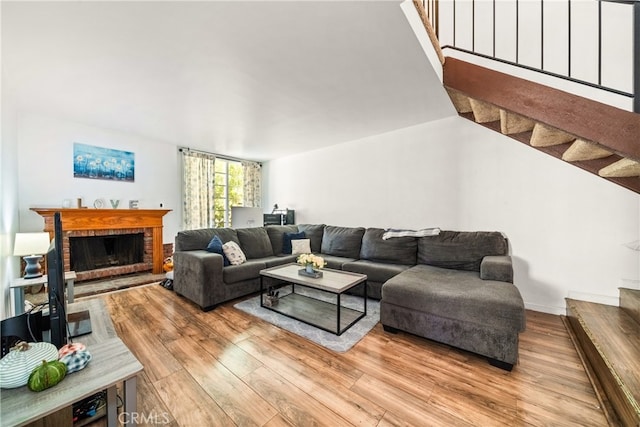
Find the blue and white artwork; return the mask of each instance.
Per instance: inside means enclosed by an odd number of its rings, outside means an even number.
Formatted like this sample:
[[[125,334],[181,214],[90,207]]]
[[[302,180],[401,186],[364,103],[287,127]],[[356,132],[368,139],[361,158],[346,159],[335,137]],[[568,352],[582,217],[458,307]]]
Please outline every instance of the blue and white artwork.
[[[135,174],[135,154],[131,152],[87,145],[79,143],[74,143],[73,157],[74,171],[74,177],[117,181],[134,182]]]

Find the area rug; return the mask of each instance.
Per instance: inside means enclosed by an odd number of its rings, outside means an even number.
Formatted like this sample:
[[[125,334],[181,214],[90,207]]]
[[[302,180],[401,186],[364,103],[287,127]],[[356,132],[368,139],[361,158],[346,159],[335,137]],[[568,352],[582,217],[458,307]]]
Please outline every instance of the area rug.
[[[233,305],[234,307],[293,333],[308,339],[336,352],[344,353],[356,344],[380,321],[380,303],[376,300],[367,299],[367,315],[339,336],[264,308],[260,307],[260,297],[256,296]],[[342,305],[346,307],[361,310],[363,306],[361,297],[344,294],[341,298]],[[319,299],[328,300],[327,294],[311,289],[301,289],[297,287],[296,292]]]

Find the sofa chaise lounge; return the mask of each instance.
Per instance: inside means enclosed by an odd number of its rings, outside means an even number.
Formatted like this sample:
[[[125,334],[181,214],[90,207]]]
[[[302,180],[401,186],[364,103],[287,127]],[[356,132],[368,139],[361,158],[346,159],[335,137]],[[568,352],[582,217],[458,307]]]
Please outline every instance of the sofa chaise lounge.
[[[517,363],[519,334],[525,327],[524,305],[518,289],[513,285],[513,272],[506,239],[499,232],[473,232],[443,231],[428,237],[401,236],[385,239],[385,230],[377,228],[341,227],[319,224],[296,225],[249,228],[223,228],[180,231],[176,236],[174,258],[174,290],[207,311],[224,302],[260,291],[260,270],[279,265],[295,262],[297,256],[286,252],[291,239],[308,239],[310,251],[323,257],[330,268],[368,275],[367,292],[369,297],[381,300],[381,323],[389,333],[401,330],[486,356],[493,365],[509,370]],[[221,242],[235,242],[245,254],[246,261],[238,265],[225,265],[224,255],[206,250],[216,235]]]

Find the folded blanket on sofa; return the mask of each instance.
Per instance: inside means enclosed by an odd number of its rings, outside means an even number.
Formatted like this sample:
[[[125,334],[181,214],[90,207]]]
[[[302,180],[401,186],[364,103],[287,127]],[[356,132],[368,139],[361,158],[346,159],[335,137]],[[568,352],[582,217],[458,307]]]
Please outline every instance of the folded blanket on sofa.
[[[418,237],[435,236],[440,233],[440,229],[436,227],[434,228],[429,228],[417,230],[409,230],[389,229],[388,228],[382,236],[383,240],[387,240],[391,238],[402,237]]]

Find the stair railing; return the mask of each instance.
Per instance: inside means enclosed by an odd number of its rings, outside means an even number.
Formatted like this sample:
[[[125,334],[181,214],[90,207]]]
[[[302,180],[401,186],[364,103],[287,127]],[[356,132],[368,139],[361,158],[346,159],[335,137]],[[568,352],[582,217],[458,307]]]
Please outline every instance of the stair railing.
[[[567,0],[561,3],[556,0],[419,0],[436,36],[440,41],[442,50],[453,50],[558,78],[612,93],[631,100],[633,112],[640,112],[640,0]],[[545,5],[549,11],[559,4],[566,5],[566,22],[552,21],[567,36],[553,44],[553,52],[545,52],[545,42],[548,42],[549,31],[545,32],[545,18],[549,19],[550,14],[545,14]],[[622,76],[604,70],[611,55],[623,55],[622,59],[629,61],[629,70],[623,70]],[[613,26],[624,28],[617,33],[628,33],[632,35],[631,39],[613,45],[604,42]],[[574,35],[574,29],[593,27],[597,35],[591,44],[585,47],[587,41]],[[500,38],[515,38],[515,45],[509,54],[497,48]],[[576,63],[573,58],[582,57],[581,51],[598,53],[592,64]],[[503,13],[498,13],[498,7],[503,11],[510,7],[515,22],[505,22]],[[566,54],[565,65],[557,65],[557,54],[562,51]],[[539,16],[528,15],[531,5],[539,6]],[[531,62],[529,52],[539,50],[537,64]],[[490,14],[492,23],[489,28],[485,25],[487,8],[491,8]],[[575,12],[586,5],[596,12]],[[521,25],[535,20],[539,27],[532,29],[530,25]],[[624,20],[610,18],[624,15]],[[491,48],[487,49],[487,40],[490,40]],[[460,40],[460,35],[466,35],[465,40]],[[526,53],[527,58],[523,58],[522,52]],[[554,67],[548,65],[555,61]]]

